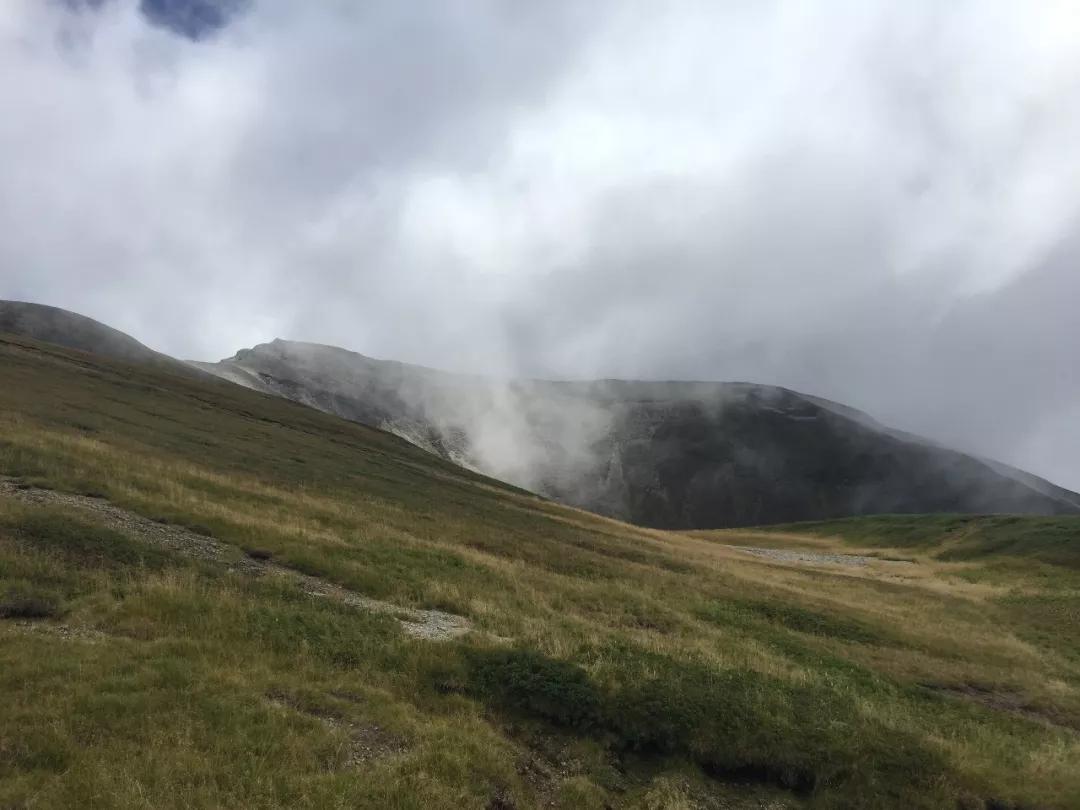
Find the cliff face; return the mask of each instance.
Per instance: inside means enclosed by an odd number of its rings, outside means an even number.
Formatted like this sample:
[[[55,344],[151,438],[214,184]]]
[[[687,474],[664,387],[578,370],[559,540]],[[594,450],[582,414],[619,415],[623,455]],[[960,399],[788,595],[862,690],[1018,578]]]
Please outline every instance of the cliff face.
[[[597,381],[593,382],[501,381],[376,360],[333,347],[278,341],[243,351],[217,364],[196,364],[211,373],[363,423],[389,430],[440,456],[567,503],[644,525],[672,528],[709,528],[889,512],[933,512],[1058,514],[1080,511],[1080,497],[1028,474],[941,447],[929,441],[887,429],[855,409],[781,388],[740,383]]]

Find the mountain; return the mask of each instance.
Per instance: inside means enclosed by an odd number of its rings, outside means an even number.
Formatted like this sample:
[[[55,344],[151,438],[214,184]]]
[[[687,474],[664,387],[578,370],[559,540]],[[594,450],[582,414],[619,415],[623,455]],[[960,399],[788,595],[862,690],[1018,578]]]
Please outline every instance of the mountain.
[[[331,346],[277,340],[242,351],[219,363],[193,363],[205,371],[265,393],[277,395],[396,434],[444,458],[565,503],[646,526],[662,528],[707,528],[811,520],[879,513],[988,513],[1065,514],[1080,512],[1080,496],[1022,471],[945,448],[934,442],[887,428],[854,408],[782,388],[745,383],[501,380],[458,374],[372,358]]]
[[[192,367],[147,347],[129,335],[85,316],[59,308],[34,303],[0,300],[0,333],[18,335],[125,362],[151,364],[187,373],[194,373]]]
[[[882,516],[807,525],[683,533],[641,528],[559,505],[466,470],[388,433],[202,375],[175,374],[155,364],[123,362],[21,337],[0,337],[0,807],[215,808],[430,808],[434,810],[726,808],[733,810],[1031,808],[1066,810],[1080,806],[1080,623],[1080,517]],[[753,406],[795,426],[830,418],[797,398]],[[651,386],[611,385],[608,394],[641,399]]]
[[[390,432],[446,460],[571,505],[646,526],[662,528],[715,528],[883,513],[983,513],[1068,514],[1080,512],[1080,495],[1007,465],[956,452],[925,439],[890,429],[851,407],[781,388],[746,383],[500,380],[375,359],[335,347],[278,340],[244,350],[218,363],[184,363],[150,349],[130,336],[78,314],[38,304],[0,301],[0,330],[125,362],[147,364],[185,375],[208,374]]]

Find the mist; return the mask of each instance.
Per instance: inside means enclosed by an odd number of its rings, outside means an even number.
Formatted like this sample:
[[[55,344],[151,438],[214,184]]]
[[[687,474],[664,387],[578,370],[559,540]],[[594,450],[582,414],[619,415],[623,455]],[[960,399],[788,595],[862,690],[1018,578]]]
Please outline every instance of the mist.
[[[507,2],[304,4],[275,0],[175,2],[14,0],[0,6],[0,145],[5,179],[0,192],[0,297],[58,305],[97,318],[173,356],[211,361],[275,337],[339,345],[368,355],[500,378],[740,380],[784,386],[859,407],[884,423],[1027,469],[1073,489],[1080,488],[1080,327],[1074,314],[1080,285],[1080,17],[1069,2],[844,3],[552,2],[529,8]],[[511,479],[543,466],[512,443],[522,413],[495,399],[480,452]],[[565,411],[564,434],[604,432],[605,413]]]

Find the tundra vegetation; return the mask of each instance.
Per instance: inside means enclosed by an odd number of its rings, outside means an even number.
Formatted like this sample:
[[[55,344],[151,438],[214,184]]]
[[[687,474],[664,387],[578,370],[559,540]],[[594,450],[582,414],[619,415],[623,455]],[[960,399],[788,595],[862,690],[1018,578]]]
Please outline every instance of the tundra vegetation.
[[[387,434],[222,382],[120,363],[15,337],[0,342],[0,666],[0,807],[745,808],[1075,808],[1080,804],[1080,525],[1076,518],[890,516],[749,530],[680,533],[643,529],[566,508],[456,467]],[[313,580],[402,609],[443,611],[466,619],[471,632],[435,640],[404,633],[399,617],[311,592]],[[739,547],[806,551],[804,562]],[[162,543],[165,536],[205,538],[206,544]],[[108,520],[121,509],[143,521]],[[83,507],[90,501],[111,505],[112,513]]]

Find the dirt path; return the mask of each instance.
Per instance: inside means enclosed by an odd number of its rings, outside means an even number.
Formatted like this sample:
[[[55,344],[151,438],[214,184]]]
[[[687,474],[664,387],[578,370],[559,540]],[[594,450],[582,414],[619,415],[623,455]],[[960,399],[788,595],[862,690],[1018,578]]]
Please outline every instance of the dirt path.
[[[891,560],[869,556],[803,551],[787,550],[758,547],[731,545],[730,548],[755,556],[779,562],[815,565],[836,565],[861,567],[873,564],[879,564],[909,566],[913,562],[902,560]]]
[[[414,637],[435,640],[451,639],[468,633],[472,628],[467,618],[440,611],[403,607],[355,593],[323,579],[304,574],[274,562],[243,557],[237,558],[235,548],[180,526],[158,522],[116,506],[104,499],[25,486],[15,479],[0,475],[0,496],[30,504],[64,506],[92,514],[97,521],[110,528],[181,554],[228,566],[233,570],[252,576],[274,575],[292,580],[311,596],[334,599],[352,607],[369,612],[390,615],[397,619],[405,632]]]

